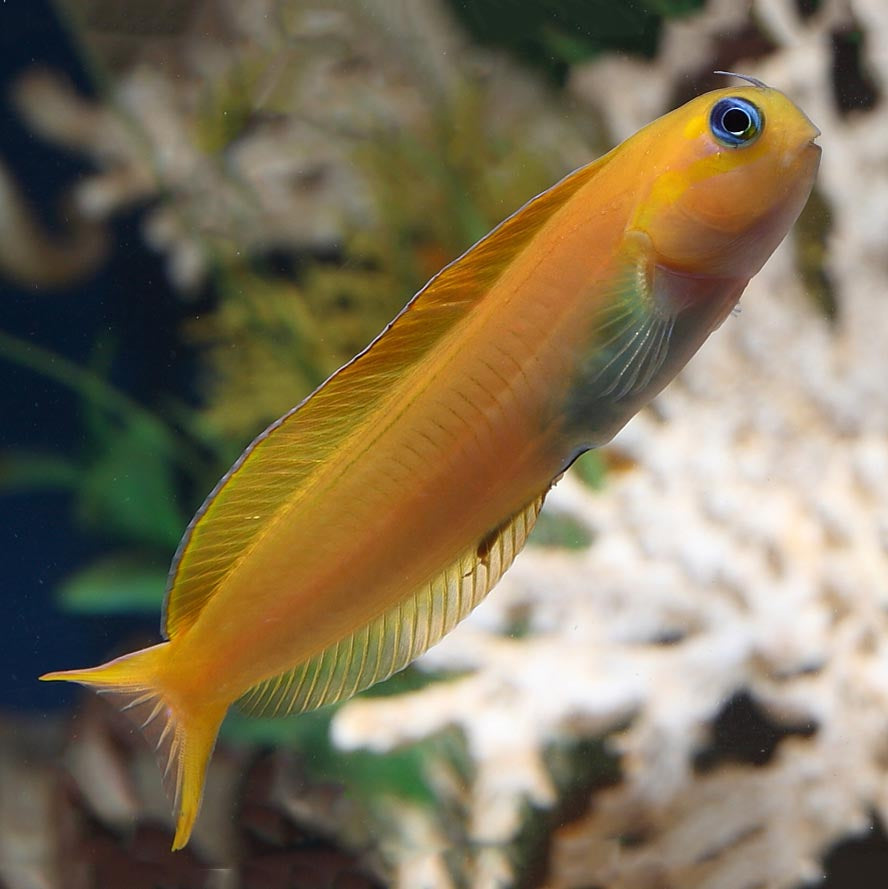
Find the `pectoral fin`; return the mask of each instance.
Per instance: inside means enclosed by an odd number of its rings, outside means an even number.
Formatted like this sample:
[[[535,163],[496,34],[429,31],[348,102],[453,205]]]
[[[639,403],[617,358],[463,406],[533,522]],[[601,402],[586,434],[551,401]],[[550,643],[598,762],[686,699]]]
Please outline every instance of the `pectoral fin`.
[[[628,235],[612,278],[595,297],[601,307],[595,319],[591,346],[584,363],[583,372],[585,389],[591,397],[620,401],[646,388],[663,365],[668,352],[676,317],[681,307],[672,294],[658,291],[657,270],[652,261],[653,252],[649,237],[641,232],[633,232]]]
[[[595,446],[608,440],[641,406],[655,396],[679,371],[709,335],[732,310],[748,281],[692,275],[658,264],[651,240],[643,231],[628,232],[610,277],[590,296],[598,308],[592,317],[585,353],[579,357],[577,372],[564,403],[567,429],[582,436],[586,446]]]

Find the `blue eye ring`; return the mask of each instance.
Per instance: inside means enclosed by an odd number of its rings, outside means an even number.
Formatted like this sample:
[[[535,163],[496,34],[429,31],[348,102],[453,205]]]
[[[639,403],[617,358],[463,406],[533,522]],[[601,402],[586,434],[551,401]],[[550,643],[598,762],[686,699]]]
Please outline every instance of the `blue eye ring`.
[[[764,128],[764,116],[760,109],[750,101],[739,97],[729,97],[718,100],[713,107],[710,116],[710,130],[720,144],[730,148],[744,147],[754,142]]]

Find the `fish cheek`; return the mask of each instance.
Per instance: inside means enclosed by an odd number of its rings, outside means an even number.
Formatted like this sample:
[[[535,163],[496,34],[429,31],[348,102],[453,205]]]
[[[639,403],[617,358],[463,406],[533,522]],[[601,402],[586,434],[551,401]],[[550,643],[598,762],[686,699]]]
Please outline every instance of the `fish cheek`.
[[[662,211],[648,230],[658,263],[686,274],[725,277],[751,276],[765,262],[759,245],[765,242],[775,247],[777,242],[761,234],[769,229],[775,202],[763,190],[753,187],[756,178],[747,175],[745,170],[739,169],[705,178],[689,186],[676,202]]]

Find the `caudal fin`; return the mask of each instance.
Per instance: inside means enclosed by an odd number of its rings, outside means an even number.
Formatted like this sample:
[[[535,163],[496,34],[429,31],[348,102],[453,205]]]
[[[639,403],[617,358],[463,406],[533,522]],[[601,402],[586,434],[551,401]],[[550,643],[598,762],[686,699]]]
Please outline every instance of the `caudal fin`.
[[[94,688],[98,693],[107,695],[132,720],[154,749],[163,777],[164,787],[172,801],[177,820],[173,849],[182,849],[187,843],[200,807],[206,770],[227,705],[202,702],[194,706],[168,686],[163,667],[169,643],[163,643],[121,657],[95,668],[47,673],[39,678],[45,681],[70,681]]]

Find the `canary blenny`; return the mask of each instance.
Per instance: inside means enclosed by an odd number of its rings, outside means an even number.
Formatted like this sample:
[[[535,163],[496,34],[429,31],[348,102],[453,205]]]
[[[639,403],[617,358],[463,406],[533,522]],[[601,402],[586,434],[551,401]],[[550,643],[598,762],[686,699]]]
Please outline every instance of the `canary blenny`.
[[[525,205],[430,281],[371,345],[254,441],[212,492],[190,524],[173,561],[163,616],[164,642],[91,669],[50,673],[42,679],[75,681],[109,693],[140,725],[157,752],[178,819],[173,848],[185,846],[198,813],[207,765],[223,718],[232,702],[254,714],[293,714],[345,699],[401,669],[452,629],[492,588],[524,545],[551,485],[580,453],[606,442],[677,373],[723,319],[796,220],[812,187],[819,161],[818,131],[786,96],[751,79],[749,85],[709,92],[655,121],[603,157],[581,168]]]

